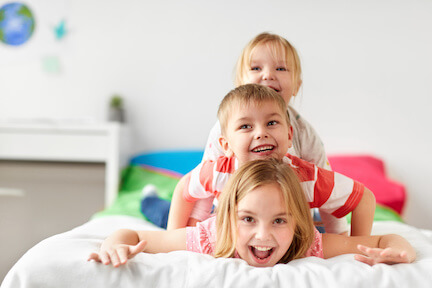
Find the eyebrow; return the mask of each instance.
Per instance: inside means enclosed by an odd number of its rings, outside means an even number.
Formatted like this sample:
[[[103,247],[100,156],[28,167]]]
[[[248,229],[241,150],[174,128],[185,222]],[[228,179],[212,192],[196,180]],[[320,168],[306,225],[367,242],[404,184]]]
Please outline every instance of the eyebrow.
[[[251,119],[251,117],[243,117],[238,119],[234,120],[237,122],[239,122],[250,121]]]
[[[244,209],[242,210],[238,210],[237,212],[238,214],[241,213],[253,215],[256,215],[256,213],[253,213],[255,212],[248,210]],[[272,216],[273,217],[277,217],[286,216],[287,214],[286,212],[281,212]],[[288,213],[289,216],[291,214],[289,213]]]
[[[234,121],[239,122],[249,121],[253,119],[253,117],[243,117],[239,118]],[[276,112],[274,113],[273,113],[266,115],[268,118],[272,118],[277,116],[283,118],[283,117],[280,113]]]
[[[283,117],[280,113],[279,113],[272,113],[267,116],[271,117],[275,117],[276,116],[284,118]]]

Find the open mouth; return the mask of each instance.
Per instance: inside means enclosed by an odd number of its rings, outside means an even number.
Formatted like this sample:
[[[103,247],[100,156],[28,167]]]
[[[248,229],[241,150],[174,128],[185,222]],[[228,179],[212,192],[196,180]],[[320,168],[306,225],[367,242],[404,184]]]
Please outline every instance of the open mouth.
[[[280,92],[280,90],[274,87],[271,86],[267,86],[272,89],[278,93]]]
[[[270,261],[271,256],[274,251],[274,248],[270,247],[256,246],[249,246],[249,248],[256,262],[260,264],[264,264]]]
[[[271,145],[262,145],[264,146],[259,146],[253,149],[252,148],[252,152],[259,153],[273,151],[275,148],[275,146]]]

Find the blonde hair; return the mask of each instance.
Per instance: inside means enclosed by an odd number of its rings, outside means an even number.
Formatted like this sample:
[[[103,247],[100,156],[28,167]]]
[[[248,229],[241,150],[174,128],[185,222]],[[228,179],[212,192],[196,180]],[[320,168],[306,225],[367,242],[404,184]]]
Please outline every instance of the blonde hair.
[[[266,32],[264,32],[253,38],[246,46],[243,50],[236,64],[235,73],[235,85],[240,86],[246,82],[245,76],[247,71],[251,68],[251,57],[256,47],[264,45],[271,49],[273,56],[280,55],[284,55],[284,60],[291,71],[293,87],[293,97],[297,94],[302,82],[302,72],[300,58],[294,46],[287,40],[279,35]]]
[[[286,108],[286,104],[284,100],[277,92],[270,88],[262,85],[256,84],[247,84],[238,87],[232,90],[224,97],[219,106],[217,116],[219,120],[221,128],[221,134],[226,136],[226,129],[229,121],[229,117],[232,113],[233,109],[250,105],[251,103],[256,104],[260,104],[267,101],[275,103],[279,108],[281,113],[287,122],[288,128],[290,125],[289,116]]]
[[[308,204],[296,174],[286,163],[272,158],[272,159],[250,161],[237,170],[229,180],[222,193],[219,202],[216,221],[217,237],[215,252],[215,257],[222,257],[227,258],[234,257],[237,238],[237,211],[238,203],[251,191],[262,185],[277,183],[280,187],[285,204],[296,224],[293,240],[288,250],[278,263],[287,263],[292,260],[304,257],[305,254],[312,244],[314,237],[314,228]]]

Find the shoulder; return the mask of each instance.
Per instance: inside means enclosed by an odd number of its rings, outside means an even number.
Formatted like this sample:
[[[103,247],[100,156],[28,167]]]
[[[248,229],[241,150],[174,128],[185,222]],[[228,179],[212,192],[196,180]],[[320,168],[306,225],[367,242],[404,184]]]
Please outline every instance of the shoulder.
[[[323,249],[322,235],[315,227],[314,232],[314,240],[311,246],[307,252],[306,253],[305,257],[313,256],[321,258],[324,258]]]
[[[204,154],[203,156],[203,160],[216,160],[219,156],[224,155],[221,147],[219,143],[219,139],[221,135],[220,121],[216,121],[216,122],[211,129],[208,138],[205,148]]]
[[[287,110],[290,117],[290,121],[293,128],[295,130],[299,131],[299,135],[297,136],[300,136],[304,138],[311,137],[319,137],[317,133],[313,127],[305,118],[301,116],[299,112],[295,110],[292,106],[288,106]]]
[[[319,168],[314,164],[306,161],[300,158],[290,154],[285,154],[287,155],[283,158],[283,162],[290,166],[299,178],[300,182],[310,181],[314,181],[316,177],[316,174],[315,170]]]
[[[214,214],[213,216],[204,221],[200,222],[197,223],[197,228],[199,236],[199,244],[201,249],[201,253],[206,254],[210,254],[211,256],[214,252],[214,250],[216,239],[216,217]]]
[[[329,168],[327,161],[327,157],[325,151],[324,146],[319,136],[311,124],[304,119],[292,106],[288,106],[288,111],[293,131],[293,145],[298,156],[306,161],[314,163],[321,167]]]

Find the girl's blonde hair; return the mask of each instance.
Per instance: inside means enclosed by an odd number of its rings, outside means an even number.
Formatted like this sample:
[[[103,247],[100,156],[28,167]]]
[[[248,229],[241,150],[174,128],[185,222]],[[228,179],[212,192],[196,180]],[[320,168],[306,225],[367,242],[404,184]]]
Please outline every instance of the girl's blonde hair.
[[[256,84],[245,84],[247,85],[242,85],[232,90],[224,97],[219,106],[217,116],[219,120],[221,128],[221,134],[226,136],[226,129],[228,124],[229,118],[232,113],[233,109],[237,109],[240,107],[244,107],[250,105],[251,103],[256,104],[260,104],[267,101],[274,102],[280,109],[281,114],[285,117],[288,127],[290,127],[289,115],[286,109],[286,104],[284,100],[277,92],[270,88],[262,85]]]
[[[217,238],[215,250],[215,257],[222,257],[227,258],[234,257],[237,238],[237,211],[238,203],[251,191],[262,185],[271,184],[275,183],[279,185],[287,209],[290,213],[295,222],[295,230],[293,240],[288,250],[278,263],[286,263],[292,260],[304,257],[305,254],[312,244],[314,237],[314,228],[309,208],[307,201],[296,174],[287,164],[275,159],[268,159],[264,160],[256,160],[248,162],[238,169],[230,179],[221,194],[217,211],[216,227],[217,231]]]
[[[240,86],[246,82],[245,76],[247,71],[251,69],[251,57],[256,47],[264,45],[271,49],[273,57],[280,55],[284,55],[284,60],[291,71],[293,87],[293,97],[297,94],[302,82],[302,70],[299,56],[294,46],[287,40],[279,35],[266,32],[264,32],[253,38],[246,46],[243,50],[237,62],[235,70],[235,85]]]

